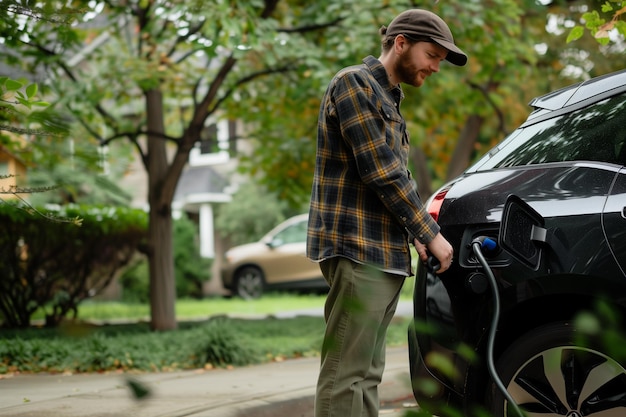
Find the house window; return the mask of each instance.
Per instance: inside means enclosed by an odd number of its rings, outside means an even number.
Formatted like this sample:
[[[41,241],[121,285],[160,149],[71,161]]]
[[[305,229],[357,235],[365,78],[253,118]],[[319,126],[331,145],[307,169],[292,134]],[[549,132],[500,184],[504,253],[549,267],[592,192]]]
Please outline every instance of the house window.
[[[225,163],[229,160],[231,155],[233,155],[234,131],[235,124],[226,120],[221,120],[205,127],[202,131],[199,139],[194,148],[191,152],[189,161],[191,165],[200,165]]]
[[[200,152],[202,155],[207,154],[219,152],[218,133],[218,129],[216,124],[211,124],[203,129],[201,134],[200,147]]]

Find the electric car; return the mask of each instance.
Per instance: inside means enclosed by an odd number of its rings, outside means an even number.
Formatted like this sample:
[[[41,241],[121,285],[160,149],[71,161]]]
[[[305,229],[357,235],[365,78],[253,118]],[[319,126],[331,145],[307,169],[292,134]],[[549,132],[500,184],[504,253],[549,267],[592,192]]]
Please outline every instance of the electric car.
[[[425,264],[418,265],[414,294],[414,321],[409,328],[410,369],[414,394],[419,405],[439,416],[452,415],[451,408],[467,416],[475,415],[476,406],[487,410],[494,416],[517,416],[515,405],[529,416],[606,417],[626,417],[626,348],[618,324],[597,333],[583,331],[580,323],[602,324],[605,317],[626,318],[626,69],[564,88],[531,100],[532,111],[524,123],[457,178],[438,189],[426,204],[456,253],[451,268],[439,275]],[[487,238],[497,244],[483,252],[471,243]],[[511,211],[506,203],[512,201],[517,205]],[[490,332],[496,312],[497,326]],[[490,283],[490,273],[496,286],[496,293]]]

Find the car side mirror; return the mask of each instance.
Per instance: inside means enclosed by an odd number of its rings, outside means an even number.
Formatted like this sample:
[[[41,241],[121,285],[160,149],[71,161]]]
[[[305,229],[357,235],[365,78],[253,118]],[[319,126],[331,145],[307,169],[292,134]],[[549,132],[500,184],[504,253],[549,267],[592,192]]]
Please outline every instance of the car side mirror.
[[[534,270],[538,270],[542,256],[542,248],[543,244],[546,240],[547,231],[544,227],[545,222],[542,216],[528,204],[518,197],[514,195],[510,195],[507,199],[503,211],[499,234],[499,242],[501,247],[525,265]]]
[[[276,238],[266,242],[266,245],[271,249],[273,249],[279,246],[283,245],[283,240],[279,238]]]

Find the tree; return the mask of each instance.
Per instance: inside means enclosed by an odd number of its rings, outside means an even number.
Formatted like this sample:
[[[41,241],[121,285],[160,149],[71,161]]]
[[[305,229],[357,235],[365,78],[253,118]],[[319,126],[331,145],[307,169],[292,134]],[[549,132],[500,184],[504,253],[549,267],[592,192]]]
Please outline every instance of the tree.
[[[151,0],[123,2],[74,2],[73,6],[82,11],[85,18],[81,23],[53,33],[49,24],[25,16],[23,25],[4,35],[5,44],[14,51],[29,56],[31,60],[12,60],[33,68],[47,68],[51,89],[59,95],[56,104],[65,110],[103,145],[121,139],[129,140],[140,155],[149,177],[149,259],[152,325],[155,330],[175,329],[171,204],[175,189],[190,152],[210,117],[216,117],[227,101],[239,101],[237,95],[249,97],[257,93],[245,86],[262,77],[310,68],[315,72],[325,71],[324,62],[318,59],[331,53],[314,44],[321,33],[330,28],[359,37],[368,21],[388,21],[391,15],[389,8],[374,0],[321,1],[305,7],[298,2],[273,0],[257,1],[207,2],[192,0]],[[51,1],[46,3],[62,10],[64,3]]]

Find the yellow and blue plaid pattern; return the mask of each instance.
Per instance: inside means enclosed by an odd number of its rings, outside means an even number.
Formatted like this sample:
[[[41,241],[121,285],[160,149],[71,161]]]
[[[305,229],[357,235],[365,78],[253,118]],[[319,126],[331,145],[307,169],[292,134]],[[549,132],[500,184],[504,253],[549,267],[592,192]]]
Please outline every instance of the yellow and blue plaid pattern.
[[[428,243],[439,231],[439,227],[422,205],[415,184],[407,167],[409,155],[409,138],[404,120],[398,109],[403,96],[401,88],[390,84],[384,66],[372,56],[364,58],[364,64],[343,69],[332,80],[321,103],[318,126],[318,138],[315,174],[312,190],[307,241],[307,257],[316,261],[336,256],[345,256],[357,262],[372,265],[385,271],[405,275],[411,275],[410,251],[408,244],[409,236],[414,236],[424,243]]]

